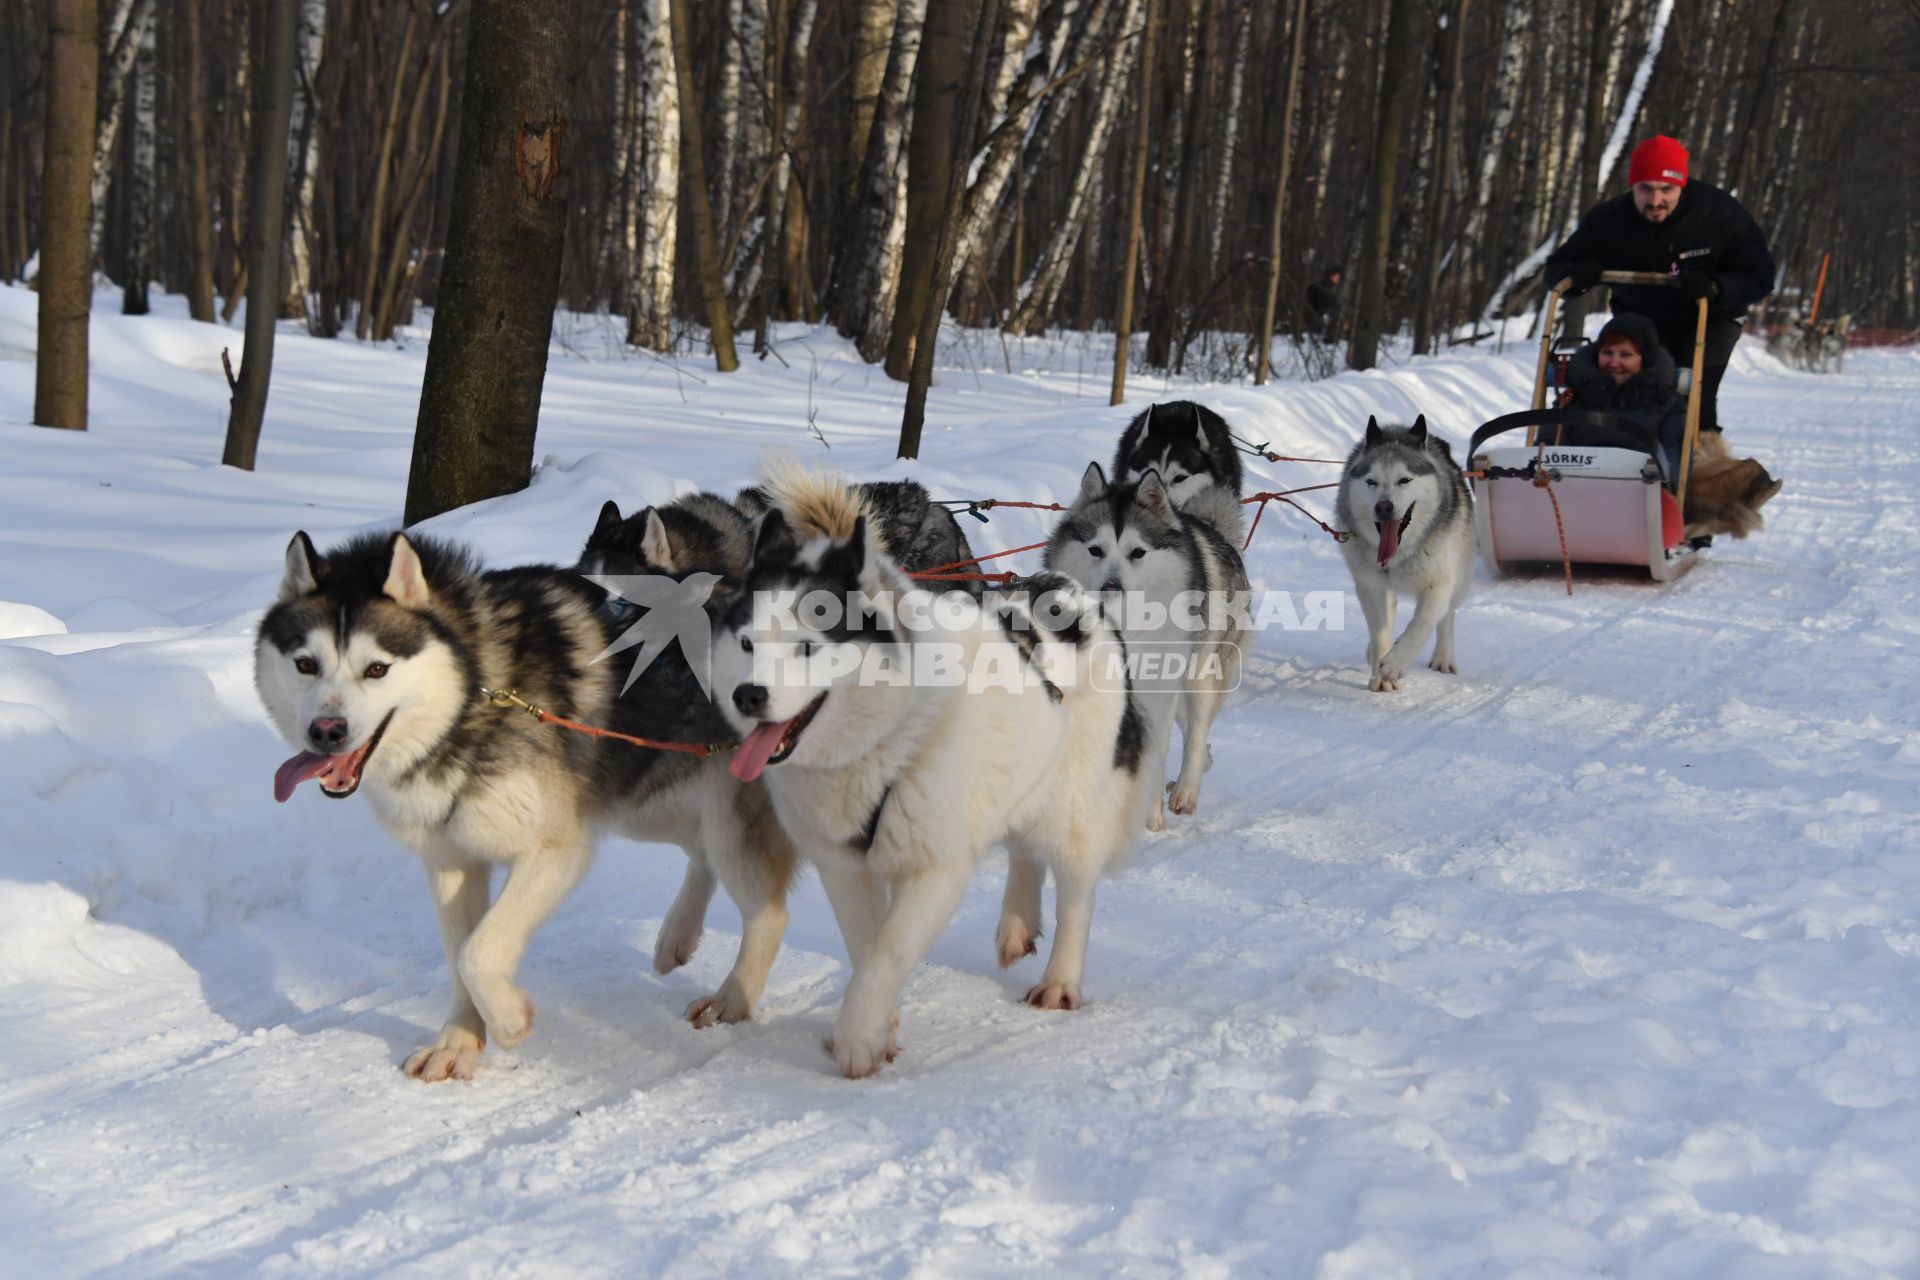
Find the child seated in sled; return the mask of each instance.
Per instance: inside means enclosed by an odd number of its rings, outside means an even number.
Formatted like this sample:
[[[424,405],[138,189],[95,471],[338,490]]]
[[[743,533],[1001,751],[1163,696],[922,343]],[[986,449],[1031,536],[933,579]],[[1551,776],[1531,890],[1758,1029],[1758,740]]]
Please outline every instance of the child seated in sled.
[[[1595,410],[1654,429],[1663,472],[1669,489],[1678,489],[1680,455],[1685,436],[1687,397],[1678,391],[1678,368],[1658,339],[1654,325],[1645,317],[1629,313],[1611,317],[1595,342],[1575,352],[1568,362],[1562,405]],[[1782,487],[1757,460],[1733,458],[1717,430],[1697,434],[1686,494],[1686,537],[1701,538],[1724,532],[1741,539],[1763,526],[1758,510]],[[1576,437],[1560,443],[1582,443]]]

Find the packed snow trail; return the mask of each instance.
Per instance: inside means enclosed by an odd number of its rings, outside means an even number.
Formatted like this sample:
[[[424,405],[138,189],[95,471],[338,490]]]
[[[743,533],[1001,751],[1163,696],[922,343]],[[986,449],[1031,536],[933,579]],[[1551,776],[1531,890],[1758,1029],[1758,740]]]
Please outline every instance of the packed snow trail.
[[[755,1022],[695,1032],[678,1011],[724,975],[739,922],[722,895],[692,964],[660,979],[647,959],[682,866],[677,851],[610,841],[587,882],[534,941],[522,979],[541,1009],[533,1038],[465,1085],[419,1086],[396,1065],[441,1020],[449,985],[420,871],[358,802],[271,801],[276,742],[250,689],[252,631],[296,526],[326,542],[399,510],[422,354],[281,336],[260,472],[218,469],[223,330],[165,319],[96,321],[95,430],[78,437],[29,429],[32,295],[0,291],[0,951],[0,1270],[25,1275],[1070,1274],[1074,1275],[1876,1277],[1920,1272],[1920,856],[1911,832],[1920,761],[1920,585],[1907,546],[1920,490],[1920,357],[1861,354],[1838,376],[1795,375],[1743,350],[1722,394],[1730,439],[1787,481],[1758,537],[1721,543],[1668,587],[1627,572],[1478,581],[1459,622],[1460,678],[1415,669],[1397,696],[1366,692],[1361,619],[1335,545],[1296,513],[1269,511],[1249,555],[1256,587],[1346,593],[1346,629],[1261,632],[1243,690],[1221,715],[1200,814],[1146,840],[1131,869],[1101,887],[1084,1011],[1041,1014],[1018,1003],[1040,958],[1000,973],[990,955],[1004,860],[993,858],[905,995],[901,1059],[871,1082],[842,1082],[821,1048],[847,975],[842,944],[810,878]],[[1387,373],[1265,388],[1139,385],[1137,404],[1114,411],[1078,339],[1018,347],[1011,376],[962,344],[944,357],[924,466],[890,462],[899,395],[828,336],[790,330],[778,366],[720,379],[697,365],[555,355],[533,487],[434,523],[499,562],[571,558],[605,497],[658,502],[687,484],[732,492],[770,444],[867,476],[914,474],[940,495],[1064,499],[1146,398],[1203,397],[1277,451],[1338,457],[1366,419],[1424,412],[1459,447],[1477,420],[1521,402],[1530,372],[1525,351],[1414,362]],[[1004,512],[966,530],[980,552],[1034,541],[1046,513]],[[1322,470],[1254,463],[1249,490],[1315,482]],[[805,431],[811,405],[832,452]]]

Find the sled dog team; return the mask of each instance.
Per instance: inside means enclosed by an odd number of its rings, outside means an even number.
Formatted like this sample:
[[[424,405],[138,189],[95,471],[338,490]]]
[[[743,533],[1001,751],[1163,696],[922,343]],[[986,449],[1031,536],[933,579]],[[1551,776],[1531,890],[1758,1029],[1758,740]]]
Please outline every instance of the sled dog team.
[[[973,555],[953,515],[910,480],[857,484],[780,459],[734,501],[699,493],[625,517],[608,501],[573,570],[539,565],[485,571],[456,546],[400,533],[363,534],[323,553],[301,532],[288,545],[283,583],[256,636],[256,683],[276,728],[299,750],[275,775],[280,800],[309,778],[332,798],[364,790],[383,826],[423,860],[452,977],[453,1002],[439,1035],[405,1060],[407,1074],[426,1081],[471,1077],[486,1042],[511,1049],[532,1030],[535,1006],[515,977],[532,934],[582,878],[601,833],[680,845],[689,863],[653,950],[659,973],[688,962],[718,881],[742,913],[740,951],[721,986],[686,1009],[695,1026],[750,1018],[787,925],[786,896],[802,860],[816,867],[850,954],[851,974],[829,1045],[843,1074],[866,1077],[894,1058],[902,988],[959,905],[975,867],[995,846],[1009,851],[1009,870],[994,949],[1003,968],[1037,951],[1044,876],[1057,882],[1050,954],[1026,1001],[1047,1010],[1079,1006],[1098,878],[1124,861],[1143,830],[1197,810],[1213,717],[1239,676],[1248,616],[1215,603],[1247,596],[1240,464],[1226,422],[1203,405],[1155,405],[1126,427],[1108,471],[1093,463],[1046,545],[1044,571],[1006,590],[907,575],[949,568]],[[1336,509],[1355,537],[1343,544],[1369,628],[1370,688],[1395,690],[1429,636],[1438,633],[1431,667],[1454,671],[1453,617],[1468,588],[1473,552],[1469,495],[1458,465],[1420,419],[1408,430],[1370,424],[1342,474]],[[687,585],[697,632],[713,646],[707,672],[688,629],[641,664],[619,659],[636,615],[668,617],[671,601],[643,610],[602,584],[634,578]],[[653,750],[540,722],[525,706],[601,729],[673,744],[735,744],[731,750]],[[1395,600],[1402,591],[1417,598],[1413,621],[1394,639]],[[919,658],[937,653],[951,679],[926,679]],[[1182,742],[1175,780],[1165,780],[1174,725]],[[1149,651],[1176,654],[1180,662],[1127,661]],[[497,897],[490,892],[494,866],[508,869]]]

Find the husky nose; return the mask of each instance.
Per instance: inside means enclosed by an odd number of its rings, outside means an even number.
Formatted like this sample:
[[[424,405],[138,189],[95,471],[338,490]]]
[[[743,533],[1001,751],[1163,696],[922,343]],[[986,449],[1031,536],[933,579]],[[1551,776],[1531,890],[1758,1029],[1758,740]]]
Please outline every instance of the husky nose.
[[[1386,497],[1376,501],[1374,512],[1377,520],[1389,520],[1395,517],[1392,501]]]
[[[734,704],[740,713],[747,716],[758,717],[764,713],[768,704],[768,689],[761,684],[747,683],[736,687],[732,695]]]
[[[308,728],[308,738],[315,748],[323,752],[335,752],[349,737],[349,725],[347,719],[340,717],[321,717],[313,720]]]

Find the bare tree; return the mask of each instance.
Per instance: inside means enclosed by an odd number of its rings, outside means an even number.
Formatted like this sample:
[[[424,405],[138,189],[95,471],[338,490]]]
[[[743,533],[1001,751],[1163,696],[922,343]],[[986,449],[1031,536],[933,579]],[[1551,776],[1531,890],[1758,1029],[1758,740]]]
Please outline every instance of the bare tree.
[[[1412,0],[1390,0],[1384,58],[1385,64],[1373,163],[1373,175],[1367,207],[1366,242],[1363,252],[1361,301],[1355,329],[1349,348],[1349,365],[1356,369],[1371,369],[1377,361],[1378,345],[1384,324],[1384,302],[1394,210],[1394,201]]]
[[[150,29],[154,0],[115,0],[113,13],[102,34],[108,44],[98,52],[105,63],[98,73],[98,101],[91,181],[93,212],[90,227],[90,244],[93,257],[97,261],[104,231],[108,192],[112,174],[111,163],[118,143],[131,71],[142,43],[143,33]]]
[[[404,516],[408,525],[471,502],[523,489],[529,481],[558,286],[570,183],[571,72],[566,43],[578,11],[571,0],[476,0],[472,6],[451,221],[425,372]]]
[[[1152,35],[1155,24],[1156,0],[1146,0],[1145,33],[1142,40],[1141,65],[1141,87],[1135,120],[1136,146],[1131,176],[1128,209],[1128,234],[1120,285],[1120,295],[1115,324],[1115,348],[1110,403],[1116,405],[1124,402],[1135,282],[1141,249],[1143,200],[1151,136]]]
[[[91,290],[91,180],[99,51],[99,17],[95,0],[51,0],[45,66],[46,98],[40,258],[34,423],[45,426],[84,431],[88,420],[88,375]]]
[[[719,248],[709,198],[699,111],[688,109],[679,112],[683,186],[692,218],[701,285],[717,369],[730,373],[738,368],[729,309],[719,267]],[[687,0],[670,0],[670,19],[677,79],[682,103],[698,103],[691,48]]]
[[[1272,204],[1268,268],[1265,298],[1256,359],[1255,384],[1264,386],[1268,379],[1279,289],[1283,273],[1284,216],[1292,159],[1294,114],[1298,104],[1302,58],[1309,0],[1298,0],[1293,19],[1289,65],[1280,124],[1281,142]]]
[[[279,286],[285,206],[285,183],[297,23],[296,0],[268,0],[264,60],[254,79],[253,130],[248,201],[248,277],[246,341],[240,373],[233,387],[223,464],[250,471],[254,468],[270,380],[276,323],[283,294]]]
[[[290,125],[289,160],[291,217],[288,232],[288,269],[283,314],[307,318],[311,331],[320,331],[312,302],[312,246],[315,238],[314,203],[320,163],[320,140],[323,132],[318,119],[319,103],[316,91],[327,23],[327,0],[300,0],[295,82]]]
[[[140,28],[133,73],[133,126],[128,171],[126,264],[123,275],[123,313],[141,316],[149,311],[148,288],[152,273],[155,246],[157,145],[155,36],[153,15],[150,9]]]
[[[663,353],[671,347],[674,279],[680,182],[681,99],[674,62],[673,35],[668,0],[640,0],[638,54],[641,105],[638,116],[642,162],[640,180],[632,202],[636,240],[631,257],[632,296],[630,300],[628,342]]]

